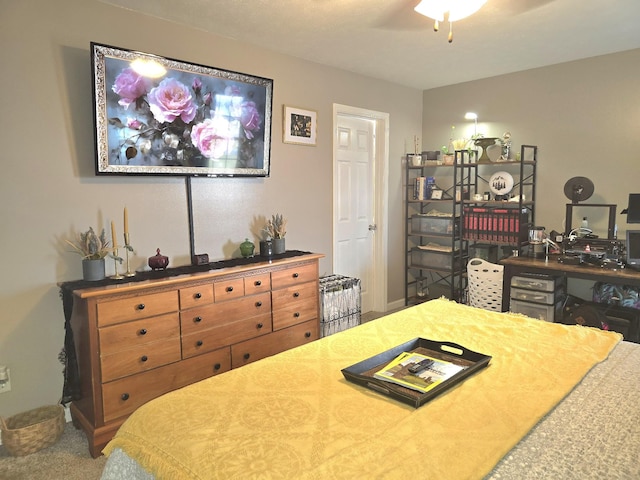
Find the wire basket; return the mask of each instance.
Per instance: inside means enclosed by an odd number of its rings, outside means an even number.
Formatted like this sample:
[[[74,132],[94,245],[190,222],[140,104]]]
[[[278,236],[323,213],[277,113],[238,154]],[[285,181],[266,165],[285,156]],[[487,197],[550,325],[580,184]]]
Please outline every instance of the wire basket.
[[[0,425],[2,432],[2,443],[11,456],[24,456],[38,451],[54,444],[60,437],[64,429],[65,421],[64,410],[61,405],[54,405],[40,407],[29,411],[17,414],[6,419],[0,417]]]

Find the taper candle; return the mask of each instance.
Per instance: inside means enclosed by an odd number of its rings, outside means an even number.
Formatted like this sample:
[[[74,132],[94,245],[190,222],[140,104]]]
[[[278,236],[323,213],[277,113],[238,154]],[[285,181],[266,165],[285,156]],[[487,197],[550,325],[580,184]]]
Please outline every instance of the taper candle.
[[[115,249],[118,247],[116,234],[114,221],[112,219],[111,223],[112,243],[113,248]]]
[[[126,236],[129,232],[128,215],[128,211],[126,206],[124,209],[124,233]]]

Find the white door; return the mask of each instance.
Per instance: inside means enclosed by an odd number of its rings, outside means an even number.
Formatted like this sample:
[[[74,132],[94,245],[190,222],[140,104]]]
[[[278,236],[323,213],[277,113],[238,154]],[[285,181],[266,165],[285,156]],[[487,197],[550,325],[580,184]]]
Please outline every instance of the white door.
[[[374,118],[344,113],[338,110],[335,123],[334,174],[334,273],[359,278],[361,282],[361,308],[363,313],[373,310],[384,311],[386,304],[386,271],[378,266],[377,241],[381,234],[376,205],[377,187],[377,132],[380,122]],[[385,278],[377,278],[379,274]]]

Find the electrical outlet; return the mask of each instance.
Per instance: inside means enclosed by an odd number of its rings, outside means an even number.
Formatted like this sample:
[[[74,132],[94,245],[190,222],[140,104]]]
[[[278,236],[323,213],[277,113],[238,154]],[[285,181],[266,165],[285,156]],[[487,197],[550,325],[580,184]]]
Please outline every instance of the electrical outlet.
[[[0,393],[10,392],[11,389],[10,374],[10,369],[5,366],[0,366]]]

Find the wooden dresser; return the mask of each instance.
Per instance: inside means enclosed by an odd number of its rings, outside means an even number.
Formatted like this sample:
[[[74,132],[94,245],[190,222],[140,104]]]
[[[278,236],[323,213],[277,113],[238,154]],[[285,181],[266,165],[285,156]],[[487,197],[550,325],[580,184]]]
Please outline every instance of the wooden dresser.
[[[74,290],[71,323],[78,362],[81,398],[72,402],[71,412],[74,425],[86,432],[92,457],[97,457],[127,417],[142,404],[167,392],[319,338],[319,283],[318,262],[322,255],[306,254],[301,256],[166,278],[84,289]]]

